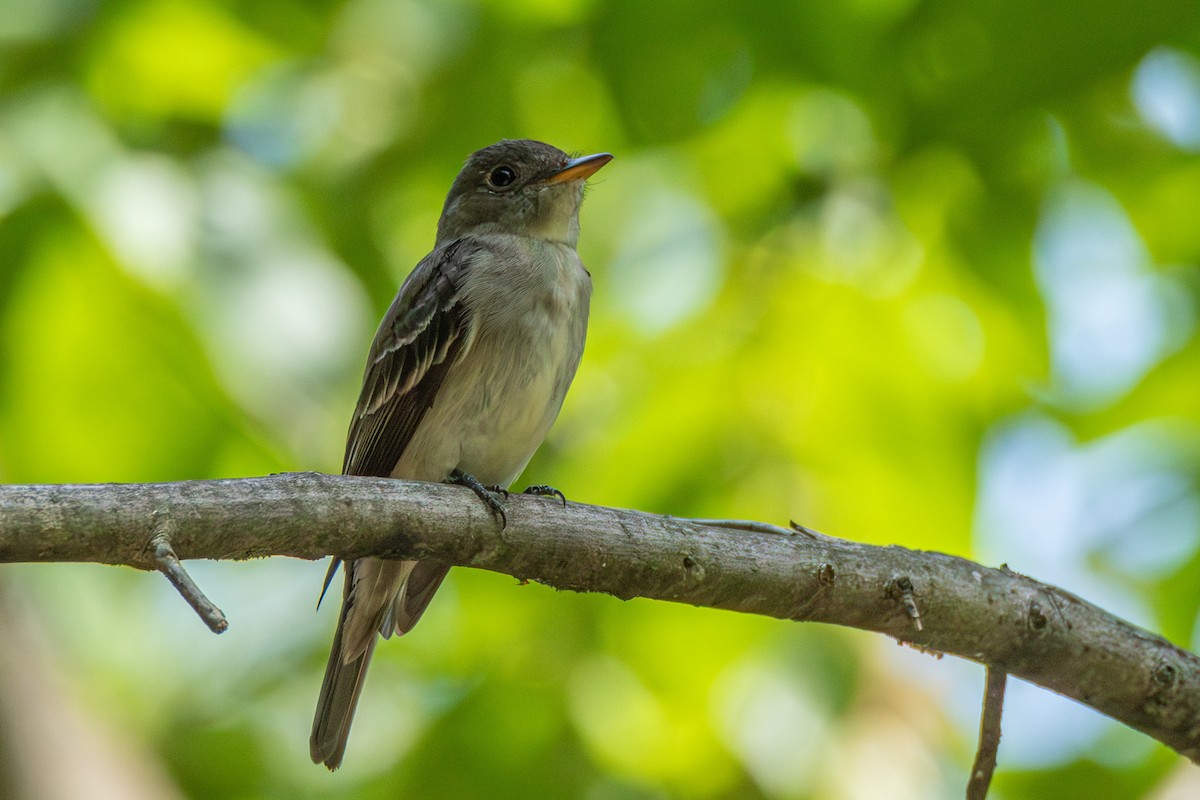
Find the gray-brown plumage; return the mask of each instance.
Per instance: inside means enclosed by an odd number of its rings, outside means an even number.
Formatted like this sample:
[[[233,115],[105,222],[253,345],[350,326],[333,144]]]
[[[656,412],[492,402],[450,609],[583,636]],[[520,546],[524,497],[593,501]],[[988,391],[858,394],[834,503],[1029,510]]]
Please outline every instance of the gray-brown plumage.
[[[369,353],[361,395],[350,426],[343,473],[433,481],[477,479],[477,484],[507,486],[520,474],[554,422],[583,352],[591,288],[590,277],[575,252],[584,180],[612,158],[607,153],[576,159],[541,141],[520,140],[500,142],[472,154],[451,187],[439,222],[435,249],[419,263],[401,287],[378,330]],[[333,769],[340,765],[365,674],[379,635],[404,634],[417,623],[449,568],[442,563],[364,558],[346,563],[343,603],[309,741],[312,759]]]

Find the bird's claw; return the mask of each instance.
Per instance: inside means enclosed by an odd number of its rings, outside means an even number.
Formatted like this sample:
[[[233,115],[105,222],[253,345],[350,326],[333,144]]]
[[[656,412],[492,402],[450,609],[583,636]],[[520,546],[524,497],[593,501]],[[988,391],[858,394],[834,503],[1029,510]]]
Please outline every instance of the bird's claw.
[[[447,482],[468,488],[487,505],[492,514],[500,519],[502,529],[506,527],[507,521],[504,505],[495,495],[494,491],[503,492],[506,498],[508,493],[498,487],[491,489],[485,486],[474,476],[456,468],[450,475]]]
[[[566,507],[567,503],[565,496],[562,492],[554,487],[547,485],[531,485],[525,489],[523,493],[527,495],[550,497],[556,497],[561,501],[564,508]]]

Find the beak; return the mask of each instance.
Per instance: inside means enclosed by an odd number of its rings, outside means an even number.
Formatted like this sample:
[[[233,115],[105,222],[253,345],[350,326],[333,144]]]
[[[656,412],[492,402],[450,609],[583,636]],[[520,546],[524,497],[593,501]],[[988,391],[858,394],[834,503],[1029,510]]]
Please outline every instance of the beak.
[[[544,181],[545,184],[553,184],[586,179],[614,158],[610,153],[599,153],[569,160],[563,168]]]

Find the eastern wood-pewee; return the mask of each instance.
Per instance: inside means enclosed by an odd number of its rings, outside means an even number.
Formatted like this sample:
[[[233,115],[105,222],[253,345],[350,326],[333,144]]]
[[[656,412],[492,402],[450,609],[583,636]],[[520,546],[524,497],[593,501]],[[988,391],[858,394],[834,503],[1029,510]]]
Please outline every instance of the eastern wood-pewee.
[[[343,469],[345,474],[455,482],[470,486],[504,522],[503,506],[484,486],[507,486],[521,473],[555,420],[579,362],[584,345],[591,289],[590,277],[576,253],[584,181],[613,158],[605,153],[572,159],[565,152],[541,142],[520,140],[499,142],[472,154],[451,187],[439,221],[435,247],[408,276],[382,321],[369,352],[361,395],[350,426]],[[378,635],[405,634],[416,624],[450,567],[444,563],[360,558],[346,563],[343,603],[309,741],[312,759],[335,770],[342,761],[354,712]]]

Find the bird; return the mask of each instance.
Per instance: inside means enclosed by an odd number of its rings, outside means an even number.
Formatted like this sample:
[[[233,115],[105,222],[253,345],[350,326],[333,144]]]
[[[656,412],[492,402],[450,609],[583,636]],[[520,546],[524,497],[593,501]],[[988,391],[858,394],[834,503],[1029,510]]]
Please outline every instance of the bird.
[[[409,274],[383,318],[369,350],[360,396],[348,431],[343,474],[455,483],[469,487],[487,504],[501,526],[508,522],[499,495],[520,475],[554,423],[579,364],[585,343],[592,287],[590,275],[577,254],[580,208],[587,179],[614,157],[608,152],[576,157],[542,141],[502,140],[470,155],[446,196],[433,248]],[[342,604],[310,736],[310,757],[333,771],[341,765],[364,679],[378,639],[412,631],[450,568],[435,560],[396,560],[366,557],[345,561]],[[533,486],[528,493],[563,495],[549,486]],[[326,578],[326,590],[341,560],[334,558]]]

